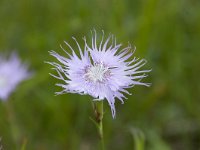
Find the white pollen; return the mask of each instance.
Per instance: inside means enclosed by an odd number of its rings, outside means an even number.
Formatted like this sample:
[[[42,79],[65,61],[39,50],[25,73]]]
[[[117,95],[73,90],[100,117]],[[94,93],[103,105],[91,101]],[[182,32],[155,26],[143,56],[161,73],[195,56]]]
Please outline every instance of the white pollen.
[[[98,64],[100,63],[95,63],[94,66],[89,67],[86,72],[85,76],[88,80],[96,83],[97,82],[102,82],[106,79],[106,75],[109,71],[108,67],[105,67],[102,63]]]

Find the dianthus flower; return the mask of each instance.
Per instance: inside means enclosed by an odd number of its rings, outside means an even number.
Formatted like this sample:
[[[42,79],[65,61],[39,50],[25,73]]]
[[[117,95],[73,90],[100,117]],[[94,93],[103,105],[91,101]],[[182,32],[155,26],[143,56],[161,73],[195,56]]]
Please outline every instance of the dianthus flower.
[[[16,54],[17,53],[12,53],[12,54],[9,59],[7,59],[1,55],[0,58],[0,99],[5,100],[7,100],[10,95],[15,89],[20,82],[26,79],[30,76],[30,74],[27,69],[27,67],[24,63],[23,65],[20,60]]]
[[[123,94],[131,94],[126,90],[136,85],[140,85],[149,86],[149,84],[141,82],[141,79],[147,76],[145,73],[152,71],[150,70],[138,70],[147,63],[145,59],[140,59],[135,57],[131,58],[131,57],[135,51],[135,47],[133,51],[130,44],[126,48],[121,48],[123,44],[117,44],[116,39],[113,35],[109,35],[108,38],[104,39],[104,31],[101,39],[99,45],[98,43],[96,31],[94,30],[92,35],[91,46],[89,46],[87,41],[85,37],[83,38],[85,46],[82,48],[74,37],[73,38],[77,46],[76,48],[72,48],[66,41],[65,43],[71,51],[69,54],[61,45],[61,47],[67,55],[67,57],[62,56],[53,50],[48,53],[53,56],[59,61],[59,63],[53,62],[47,62],[52,65],[53,65],[55,70],[57,71],[58,75],[50,74],[56,78],[64,82],[56,85],[63,87],[63,91],[59,92],[56,92],[56,94],[70,93],[87,94],[91,96],[96,100],[100,101],[106,99],[110,105],[113,118],[114,118],[116,113],[115,108],[115,98],[119,99],[123,103],[126,98]],[[75,49],[78,49],[79,53],[78,56]]]

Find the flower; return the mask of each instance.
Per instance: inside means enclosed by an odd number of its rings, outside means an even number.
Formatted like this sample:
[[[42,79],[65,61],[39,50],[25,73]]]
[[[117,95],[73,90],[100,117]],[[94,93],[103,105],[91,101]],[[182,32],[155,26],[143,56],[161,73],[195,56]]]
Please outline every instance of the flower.
[[[15,89],[20,82],[26,79],[30,76],[30,74],[27,70],[27,66],[21,63],[16,53],[12,53],[12,54],[9,59],[5,59],[1,54],[0,59],[0,99],[5,100],[7,100],[9,96]]]
[[[88,45],[85,37],[83,38],[85,46],[83,51],[76,39],[73,37],[79,51],[79,55],[76,54],[74,49],[66,41],[65,43],[71,50],[71,54],[66,51],[61,45],[61,47],[68,56],[69,57],[65,57],[60,55],[54,51],[49,51],[50,55],[54,56],[60,63],[52,62],[47,62],[55,67],[53,69],[57,70],[58,75],[49,74],[65,83],[55,85],[62,87],[63,91],[55,93],[57,94],[70,93],[87,94],[91,96],[96,100],[100,101],[106,99],[110,105],[113,118],[114,118],[116,113],[115,108],[115,98],[119,99],[123,103],[126,98],[123,93],[130,94],[127,90],[135,85],[141,85],[148,86],[151,84],[141,82],[141,78],[147,77],[146,72],[150,72],[152,70],[138,70],[146,64],[146,60],[137,58],[130,59],[133,54],[135,50],[131,51],[131,46],[129,43],[128,47],[121,49],[122,44],[116,44],[116,39],[113,35],[109,35],[109,37],[104,41],[104,31],[99,46],[97,43],[97,35],[95,29],[92,33],[92,37],[91,46]]]

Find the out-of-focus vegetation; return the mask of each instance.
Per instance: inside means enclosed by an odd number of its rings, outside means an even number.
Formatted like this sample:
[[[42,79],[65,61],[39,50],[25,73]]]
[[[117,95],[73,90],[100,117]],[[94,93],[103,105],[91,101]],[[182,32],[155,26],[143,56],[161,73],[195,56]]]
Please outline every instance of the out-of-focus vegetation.
[[[48,51],[53,49],[58,52],[63,50],[58,46],[66,40],[73,44],[71,37],[74,36],[80,41],[83,47],[82,37],[86,35],[90,39],[90,29],[94,28],[100,33],[103,28],[106,34],[111,33],[115,34],[118,41],[126,45],[128,40],[132,45],[137,45],[136,56],[148,59],[148,64],[145,69],[153,68],[150,76],[144,81],[153,83],[150,88],[137,86],[130,90],[133,94],[126,100],[124,106],[116,100],[117,117],[113,120],[111,116],[110,109],[105,100],[105,113],[104,122],[105,144],[107,149],[121,150],[134,149],[135,133],[140,133],[143,137],[142,142],[145,150],[195,150],[200,149],[200,64],[200,0],[113,0],[109,1],[105,0],[64,0],[60,1],[54,0],[23,0],[19,1],[13,0],[0,0],[0,47],[1,53],[9,53],[14,50],[18,52],[23,61],[29,62],[30,66],[30,70],[34,70],[35,74],[31,79],[24,82],[19,86],[9,99],[8,103],[12,110],[12,117],[18,132],[14,134],[10,128],[9,116],[4,102],[0,102],[0,132],[1,142],[4,148],[8,150],[17,149],[23,145],[28,150],[93,150],[98,148],[98,135],[95,127],[89,118],[93,113],[91,102],[92,98],[88,96],[82,96],[75,94],[67,94],[58,96],[54,96],[54,92],[61,90],[53,85],[58,81],[49,76],[50,66],[44,63],[45,60],[50,61],[56,60],[48,55]],[[129,130],[133,128],[135,132]]]

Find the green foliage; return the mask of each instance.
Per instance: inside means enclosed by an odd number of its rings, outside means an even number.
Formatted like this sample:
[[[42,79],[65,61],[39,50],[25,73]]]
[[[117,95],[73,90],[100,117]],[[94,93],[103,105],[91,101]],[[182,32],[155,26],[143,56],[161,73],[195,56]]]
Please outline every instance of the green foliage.
[[[135,150],[144,150],[145,148],[144,149],[145,145],[145,138],[143,132],[141,130],[133,128],[130,128],[130,131],[133,137],[134,144],[135,146],[134,145]]]
[[[94,150],[98,145],[98,138],[95,127],[88,118],[93,116],[93,112],[91,102],[92,98],[88,96],[83,96],[75,94],[67,94],[58,96],[54,96],[54,92],[62,90],[53,85],[58,81],[49,76],[48,72],[52,72],[49,65],[43,62],[56,60],[48,55],[48,51],[53,49],[62,53],[59,45],[65,40],[73,43],[71,37],[74,36],[81,42],[83,36],[90,37],[90,29],[95,28],[99,33],[103,28],[106,34],[111,33],[115,34],[118,41],[126,45],[128,40],[132,45],[137,45],[136,56],[147,59],[149,63],[146,67],[153,69],[146,81],[153,83],[150,88],[136,86],[129,91],[134,94],[127,99],[122,106],[118,100],[116,103],[117,117],[113,121],[109,107],[105,102],[104,131],[105,145],[107,149],[123,150],[134,148],[133,138],[130,134],[129,127],[138,128],[143,134],[145,138],[144,145],[144,150],[196,150],[200,148],[200,82],[199,78],[200,68],[200,8],[200,1],[198,0],[124,0],[74,0],[62,1],[51,0],[47,1],[41,0],[23,0],[19,1],[11,0],[0,0],[0,18],[1,22],[0,35],[0,49],[1,53],[5,52],[9,54],[11,51],[16,50],[24,61],[30,62],[30,70],[35,71],[32,78],[22,83],[11,96],[9,101],[19,132],[18,144],[21,149],[34,150],[62,150],[66,149],[75,150],[79,149],[84,150]],[[8,116],[4,102],[0,102],[0,132],[1,142],[4,149],[16,149],[15,141],[13,140],[10,128]]]

